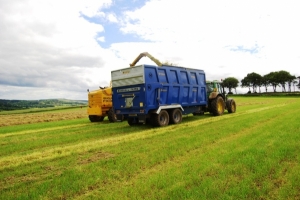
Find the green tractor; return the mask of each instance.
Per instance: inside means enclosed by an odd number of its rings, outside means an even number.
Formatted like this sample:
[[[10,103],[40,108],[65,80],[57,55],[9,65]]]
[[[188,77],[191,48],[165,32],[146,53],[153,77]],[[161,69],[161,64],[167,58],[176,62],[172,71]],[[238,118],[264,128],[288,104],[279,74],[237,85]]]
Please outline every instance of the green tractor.
[[[234,100],[235,99],[229,99],[225,92],[224,88],[222,86],[222,82],[218,81],[214,80],[216,81],[206,81],[207,93],[208,98],[208,102],[207,111],[214,115],[215,116],[219,116],[223,114],[225,109],[229,112],[227,113],[235,113],[236,111],[236,104]]]

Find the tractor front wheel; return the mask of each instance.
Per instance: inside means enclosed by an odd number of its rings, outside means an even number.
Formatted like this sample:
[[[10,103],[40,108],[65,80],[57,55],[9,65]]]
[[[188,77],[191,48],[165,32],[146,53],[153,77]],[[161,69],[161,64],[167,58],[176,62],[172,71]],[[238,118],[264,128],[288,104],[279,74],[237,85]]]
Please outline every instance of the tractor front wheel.
[[[234,100],[233,99],[229,99],[228,101],[227,99],[226,106],[229,113],[235,113],[236,111],[236,104]]]
[[[217,96],[211,103],[211,111],[214,116],[219,116],[223,114],[225,109],[225,103],[222,97],[221,96]]]

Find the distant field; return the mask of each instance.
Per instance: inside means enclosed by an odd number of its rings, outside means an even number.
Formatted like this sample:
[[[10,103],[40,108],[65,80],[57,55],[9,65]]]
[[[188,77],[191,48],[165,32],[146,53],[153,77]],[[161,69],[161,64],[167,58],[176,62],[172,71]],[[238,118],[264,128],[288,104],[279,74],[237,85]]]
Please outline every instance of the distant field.
[[[109,123],[108,118],[99,123],[90,123],[86,114],[86,108],[82,108],[8,115],[0,115],[0,183],[0,199],[139,199],[300,199],[300,99],[289,97],[234,97],[237,104],[237,112],[233,114],[225,114],[219,117],[213,117],[208,114],[201,116],[185,116],[182,123],[161,128],[153,128],[147,125],[131,127],[125,122]],[[17,125],[18,120],[24,122]]]
[[[25,124],[29,124],[43,122],[57,121],[71,119],[75,119],[80,118],[87,117],[87,108],[85,107],[78,107],[74,108],[70,107],[56,107],[52,108],[37,108],[22,110],[8,111],[4,111],[0,113],[0,127],[3,126],[7,126]]]

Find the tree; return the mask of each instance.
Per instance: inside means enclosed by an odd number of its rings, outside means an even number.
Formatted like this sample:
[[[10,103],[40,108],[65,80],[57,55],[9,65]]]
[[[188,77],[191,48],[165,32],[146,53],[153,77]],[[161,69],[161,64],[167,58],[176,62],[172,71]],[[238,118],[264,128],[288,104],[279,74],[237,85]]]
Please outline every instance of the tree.
[[[222,84],[224,85],[222,86],[229,89],[229,94],[232,94],[232,91],[230,91],[234,88],[238,87],[238,85],[239,81],[235,78],[233,77],[229,77],[224,79]]]
[[[299,80],[297,87],[300,89],[300,76],[297,77]]]
[[[265,91],[267,92],[267,88],[270,84],[270,83],[266,75],[264,75],[263,77],[262,75],[261,84],[261,85],[265,87]]]
[[[245,78],[241,80],[241,87],[248,87],[249,89],[248,93],[251,93],[250,86],[251,88],[250,82],[247,77],[243,77]]]
[[[269,80],[270,86],[271,84],[275,93],[276,91],[277,86],[280,84],[278,77],[278,72],[270,72],[270,73],[266,75],[266,78]]]
[[[286,83],[288,83],[289,87],[290,90],[291,86],[291,82],[297,77],[293,78],[295,76],[292,76],[289,72],[282,70],[280,71],[276,74],[276,76],[277,80],[280,85],[281,85],[283,93],[284,92],[286,92],[286,87],[285,89]]]
[[[260,89],[262,78],[262,76],[254,72],[253,72],[249,74],[247,74],[247,76],[243,79],[245,83],[246,85],[247,83],[247,88],[248,86],[250,91],[250,87],[252,87],[254,93],[255,91],[256,93],[256,88],[259,87]],[[242,83],[243,85],[243,82]]]
[[[294,90],[295,93],[295,85],[298,83],[295,79],[293,82]]]
[[[288,74],[290,75],[287,77],[287,81],[289,89],[289,93],[290,92],[292,91],[292,87],[291,89],[292,86],[292,83],[295,81],[296,77],[296,76]]]

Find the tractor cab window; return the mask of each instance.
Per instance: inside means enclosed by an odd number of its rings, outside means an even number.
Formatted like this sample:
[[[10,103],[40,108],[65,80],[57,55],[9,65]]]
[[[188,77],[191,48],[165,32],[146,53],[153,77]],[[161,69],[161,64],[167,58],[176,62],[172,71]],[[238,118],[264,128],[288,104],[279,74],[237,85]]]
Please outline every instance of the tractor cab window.
[[[208,83],[206,84],[207,92],[212,92],[213,91],[213,87],[212,83]]]
[[[217,84],[217,88],[219,93],[222,93],[223,91],[221,86],[218,82]]]
[[[217,86],[219,93],[226,93],[224,89],[221,84],[222,83],[217,83]]]

